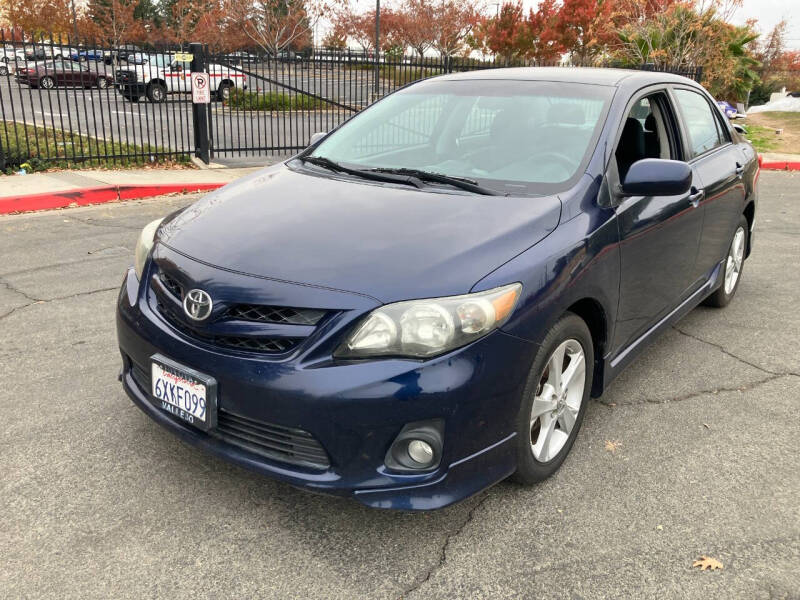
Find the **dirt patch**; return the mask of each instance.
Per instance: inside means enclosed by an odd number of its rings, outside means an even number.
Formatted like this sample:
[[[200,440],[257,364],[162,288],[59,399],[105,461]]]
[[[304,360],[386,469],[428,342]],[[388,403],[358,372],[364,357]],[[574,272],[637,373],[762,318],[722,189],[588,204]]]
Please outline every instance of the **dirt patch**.
[[[800,154],[800,112],[765,112],[750,114],[744,121],[746,126],[757,126],[760,135],[769,135],[769,150],[775,152]],[[783,129],[782,134],[775,134],[774,131]]]

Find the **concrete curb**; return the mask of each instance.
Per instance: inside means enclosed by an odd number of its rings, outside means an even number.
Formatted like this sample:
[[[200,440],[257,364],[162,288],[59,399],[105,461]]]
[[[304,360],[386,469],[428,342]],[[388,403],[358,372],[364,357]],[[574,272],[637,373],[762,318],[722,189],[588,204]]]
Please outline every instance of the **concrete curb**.
[[[73,189],[63,191],[16,196],[0,197],[0,214],[6,214],[104,203],[113,201],[139,199],[173,193],[184,193],[217,189],[227,184],[223,183],[177,183],[175,184],[129,185],[111,185]]]

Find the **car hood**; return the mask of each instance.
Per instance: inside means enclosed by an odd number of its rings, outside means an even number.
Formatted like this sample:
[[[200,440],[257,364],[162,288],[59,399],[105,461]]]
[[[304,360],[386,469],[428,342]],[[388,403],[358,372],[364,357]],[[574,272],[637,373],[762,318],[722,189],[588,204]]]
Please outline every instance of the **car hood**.
[[[557,196],[516,198],[421,190],[404,186],[376,184],[300,172],[281,164],[242,179],[204,197],[161,226],[157,241],[184,255],[210,265],[245,274],[364,294],[383,302],[467,293],[479,279],[548,235],[559,223],[561,203]]]

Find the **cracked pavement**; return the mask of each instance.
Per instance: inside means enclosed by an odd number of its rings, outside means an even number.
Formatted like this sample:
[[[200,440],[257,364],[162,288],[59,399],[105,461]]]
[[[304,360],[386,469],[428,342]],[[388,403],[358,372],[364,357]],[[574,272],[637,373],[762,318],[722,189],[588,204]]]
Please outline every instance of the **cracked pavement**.
[[[197,197],[181,196],[0,218],[0,373],[3,425],[0,440],[0,497],[5,513],[0,534],[0,595],[5,598],[208,598],[231,597],[296,598],[800,598],[800,351],[800,268],[800,175],[763,172],[754,253],[745,265],[738,296],[726,310],[698,308],[654,342],[599,400],[592,403],[570,457],[554,478],[528,489],[505,482],[442,512],[419,514],[378,512],[346,500],[312,495],[244,471],[186,446],[146,418],[124,395],[116,378],[119,368],[113,321],[116,294],[141,226]],[[703,553],[723,561],[724,571],[701,572],[690,565]]]

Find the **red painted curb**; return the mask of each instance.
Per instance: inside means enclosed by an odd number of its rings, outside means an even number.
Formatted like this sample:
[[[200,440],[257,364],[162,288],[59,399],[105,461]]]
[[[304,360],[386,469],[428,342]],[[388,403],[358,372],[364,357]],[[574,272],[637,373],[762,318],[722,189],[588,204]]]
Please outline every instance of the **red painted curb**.
[[[77,189],[65,191],[5,197],[0,197],[0,214],[6,214],[103,203],[112,201],[138,199],[173,193],[183,193],[216,189],[226,184],[222,183],[185,184],[121,185],[111,185]]]
[[[779,161],[775,162],[762,162],[760,166],[765,170],[795,171],[800,171],[800,162],[784,161]]]

